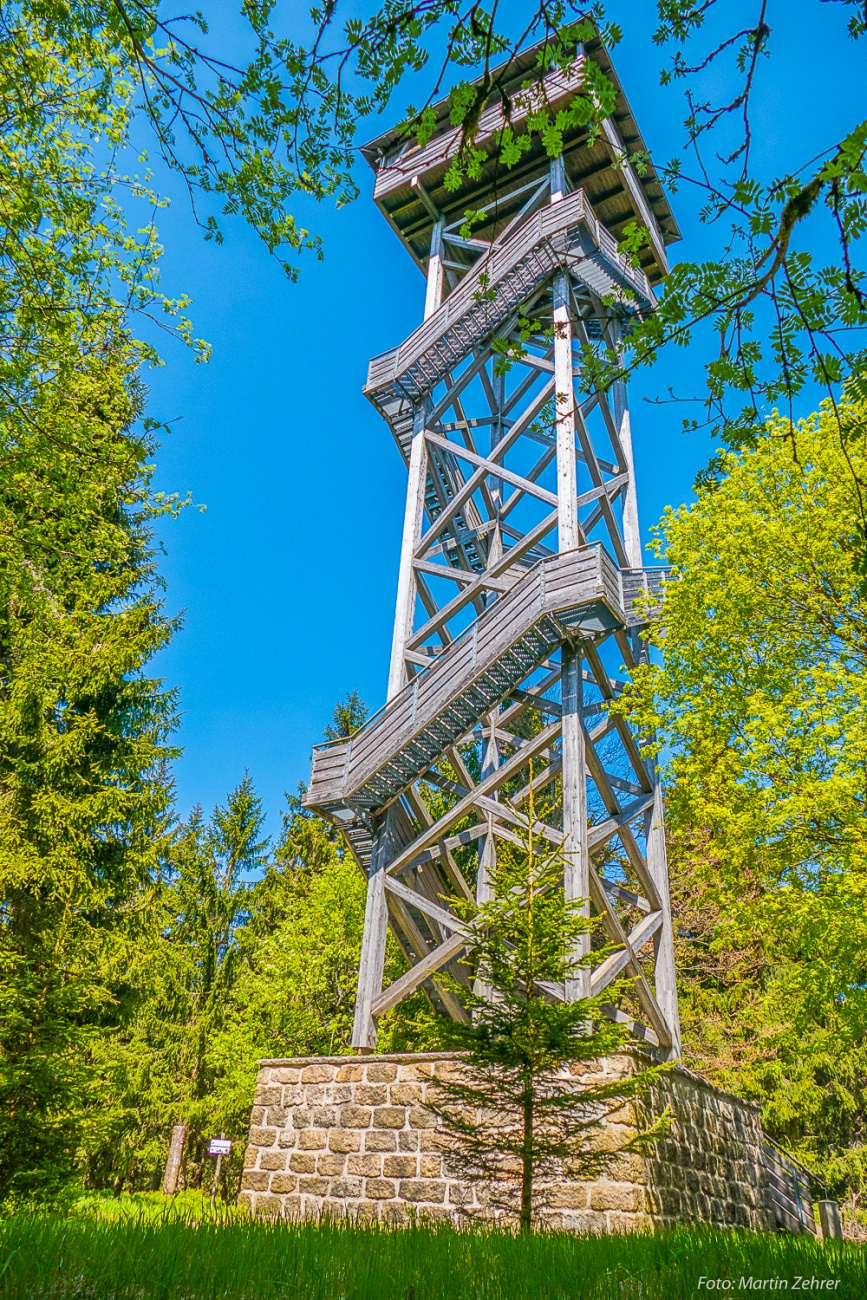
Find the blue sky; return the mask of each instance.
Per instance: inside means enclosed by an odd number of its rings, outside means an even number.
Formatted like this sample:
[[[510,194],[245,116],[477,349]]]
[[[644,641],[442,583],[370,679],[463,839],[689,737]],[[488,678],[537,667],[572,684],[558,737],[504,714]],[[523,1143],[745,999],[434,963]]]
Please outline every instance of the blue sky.
[[[252,233],[237,222],[228,226],[223,246],[204,242],[176,185],[162,186],[174,202],[158,223],[165,248],[163,290],[191,295],[195,331],[214,345],[211,363],[197,366],[179,345],[164,349],[167,365],[149,376],[152,414],[174,423],[157,459],[157,487],[190,494],[206,511],[189,510],[163,529],[168,608],[185,611],[183,629],[156,661],[156,672],[181,691],[183,757],[176,765],[178,808],[183,815],[197,802],[210,809],[249,770],[269,814],[268,828],[275,833],[283,794],[308,776],[310,756],[337,699],[356,686],[374,710],[384,701],[406,473],[389,431],[361,394],[368,358],[400,342],[422,318],[424,280],[371,201],[372,174],[359,159],[360,198],[342,211],[312,204],[295,210],[323,238],[325,261],[304,258],[300,280],[291,285]],[[817,0],[777,0],[768,13],[775,41],[755,108],[756,148],[766,170],[774,175],[801,164],[852,126],[864,88],[866,44],[845,39],[846,7]],[[640,510],[645,533],[667,505],[684,502],[711,448],[705,436],[681,433],[682,407],[653,402],[671,387],[699,391],[701,354],[676,351],[634,382],[631,395]],[[615,7],[625,35],[613,58],[650,149],[665,159],[677,152],[683,137],[680,93],[658,88],[661,54],[649,42],[654,5],[630,0]],[[696,199],[684,190],[672,199],[685,239],[669,251],[674,259],[709,256],[713,246],[696,217]],[[740,15],[752,19],[752,7],[725,0],[725,26],[734,31]],[[391,123],[383,120],[362,133],[366,139]]]

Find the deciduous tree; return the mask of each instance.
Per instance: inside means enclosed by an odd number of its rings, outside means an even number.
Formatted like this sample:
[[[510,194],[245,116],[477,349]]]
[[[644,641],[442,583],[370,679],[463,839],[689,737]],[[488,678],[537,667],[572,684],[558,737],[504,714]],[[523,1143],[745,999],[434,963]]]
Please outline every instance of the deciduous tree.
[[[667,758],[668,801],[687,1063],[760,1102],[768,1128],[829,1178],[837,1191],[864,1195],[867,1058],[867,821],[867,686],[856,489],[846,463],[851,458],[859,475],[865,467],[864,438],[841,445],[837,412],[827,404],[793,431],[787,419],[775,415],[747,453],[720,455],[695,504],[666,512],[657,536],[657,553],[675,567],[654,640],[665,656],[639,669],[629,694],[634,721],[659,733]],[[864,427],[864,407],[847,402],[839,414],[854,427]]]

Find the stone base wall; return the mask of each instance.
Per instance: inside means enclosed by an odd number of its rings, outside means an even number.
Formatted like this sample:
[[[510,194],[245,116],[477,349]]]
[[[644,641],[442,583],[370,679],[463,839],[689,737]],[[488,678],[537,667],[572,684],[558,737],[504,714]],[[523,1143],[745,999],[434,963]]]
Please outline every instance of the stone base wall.
[[[448,1143],[454,1139],[439,1132],[437,1119],[424,1102],[437,1077],[467,1069],[461,1057],[447,1052],[361,1057],[302,1058],[261,1061],[239,1202],[257,1215],[305,1218],[331,1215],[399,1223],[414,1217],[463,1221],[469,1216],[491,1217],[483,1183],[469,1183],[449,1173]],[[619,1155],[601,1178],[594,1181],[563,1180],[555,1185],[544,1218],[549,1227],[584,1232],[631,1231],[691,1221],[773,1230],[767,1176],[761,1154],[762,1132],[757,1107],[714,1088],[682,1068],[659,1079],[639,1102],[629,1103],[607,1120],[600,1140],[610,1149],[620,1146],[667,1108],[673,1120],[667,1133],[642,1153]],[[574,1069],[576,1089],[588,1074],[596,1081],[619,1079],[635,1071],[634,1057],[624,1054]]]

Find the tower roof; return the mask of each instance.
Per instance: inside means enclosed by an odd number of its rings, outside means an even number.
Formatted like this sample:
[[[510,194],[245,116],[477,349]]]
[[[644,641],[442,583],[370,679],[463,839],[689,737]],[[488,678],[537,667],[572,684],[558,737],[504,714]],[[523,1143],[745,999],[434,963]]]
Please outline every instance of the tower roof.
[[[474,181],[465,178],[457,191],[446,190],[443,182],[460,142],[460,128],[450,124],[448,100],[435,104],[436,124],[430,141],[421,148],[406,130],[397,126],[363,146],[362,153],[376,173],[374,200],[421,269],[426,270],[433,222],[440,215],[448,222],[462,222],[465,210],[490,206],[485,221],[473,227],[473,236],[492,241],[524,205],[535,179],[544,180],[550,161],[537,134],[517,165],[507,170],[492,153]],[[597,38],[578,46],[573,64],[565,73],[555,68],[546,74],[543,85],[550,106],[563,108],[581,87],[585,62],[592,58],[617,89],[615,107],[598,140],[590,147],[586,128],[570,128],[564,135],[563,155],[569,187],[583,190],[598,219],[618,239],[628,221],[637,220],[649,228],[652,241],[641,251],[640,263],[652,284],[668,271],[665,247],[682,237],[653,165],[645,166],[641,175],[630,160],[647,149],[607,51]],[[535,67],[540,43],[523,51],[510,62],[508,76],[499,83],[507,96],[514,97]],[[491,96],[480,117],[477,142],[482,148],[505,123],[503,100],[498,89]],[[527,109],[513,104],[510,120],[519,128]]]

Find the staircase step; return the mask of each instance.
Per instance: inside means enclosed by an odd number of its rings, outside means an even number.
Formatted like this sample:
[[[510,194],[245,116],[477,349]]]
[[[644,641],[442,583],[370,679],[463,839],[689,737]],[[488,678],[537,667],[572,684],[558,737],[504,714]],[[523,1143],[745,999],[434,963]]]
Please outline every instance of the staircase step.
[[[414,678],[412,687],[405,690],[340,747],[317,747],[305,807],[321,808],[327,817],[342,804],[351,812],[353,805],[381,808],[406,789],[451,746],[474,727],[581,625],[577,611],[607,609],[608,627],[623,626],[626,618],[619,606],[619,574],[612,561],[595,547],[540,561],[477,618],[473,638],[463,637],[450,645]],[[569,614],[569,628],[557,622],[558,609]]]

